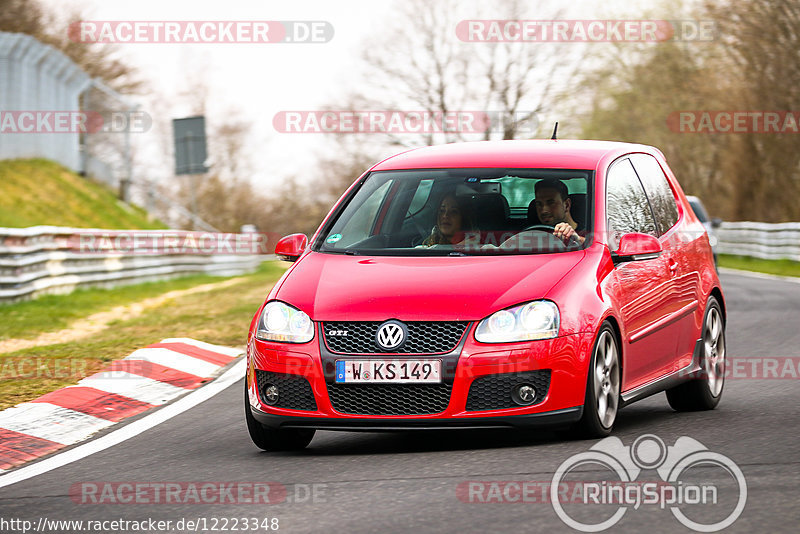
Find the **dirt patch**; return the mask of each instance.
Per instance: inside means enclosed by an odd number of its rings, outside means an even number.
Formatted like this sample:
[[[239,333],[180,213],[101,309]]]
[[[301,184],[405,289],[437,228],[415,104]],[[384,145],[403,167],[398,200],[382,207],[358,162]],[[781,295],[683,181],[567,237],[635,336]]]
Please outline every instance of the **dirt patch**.
[[[149,309],[158,307],[172,299],[188,295],[205,292],[234,285],[244,280],[244,277],[238,277],[220,282],[200,285],[192,288],[167,292],[161,295],[130,304],[118,306],[106,311],[96,313],[74,322],[68,327],[57,331],[43,333],[33,339],[9,339],[0,341],[0,353],[6,353],[29,348],[76,341],[93,335],[106,329],[113,321],[134,319]]]

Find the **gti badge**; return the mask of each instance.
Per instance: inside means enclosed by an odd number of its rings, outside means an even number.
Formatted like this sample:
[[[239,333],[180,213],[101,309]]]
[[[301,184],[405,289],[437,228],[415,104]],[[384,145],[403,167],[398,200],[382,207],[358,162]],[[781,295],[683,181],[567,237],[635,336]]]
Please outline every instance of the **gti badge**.
[[[327,333],[328,336],[341,336],[343,337],[348,336],[349,331],[345,330],[329,330]]]
[[[399,348],[404,344],[408,334],[407,328],[402,322],[395,320],[390,320],[383,323],[378,329],[376,335],[376,342],[379,347],[386,351],[394,350]]]

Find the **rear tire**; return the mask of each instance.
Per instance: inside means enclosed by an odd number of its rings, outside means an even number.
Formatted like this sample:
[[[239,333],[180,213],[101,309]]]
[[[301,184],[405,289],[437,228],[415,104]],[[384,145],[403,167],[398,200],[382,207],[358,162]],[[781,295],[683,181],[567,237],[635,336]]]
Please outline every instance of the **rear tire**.
[[[245,379],[244,397],[245,415],[248,430],[253,443],[258,447],[266,451],[279,451],[300,450],[306,447],[312,440],[315,434],[315,430],[311,429],[275,429],[264,425],[258,422],[253,416],[250,407],[247,384],[247,379]]]
[[[725,326],[720,306],[715,297],[710,296],[703,321],[702,336],[701,369],[701,376],[666,391],[667,398],[670,405],[675,411],[698,411],[714,409],[720,401],[724,385],[726,359],[725,340]]]
[[[612,431],[620,403],[620,381],[621,373],[618,342],[613,328],[608,322],[604,322],[594,343],[587,380],[586,392],[582,418],[575,426],[571,434],[577,437],[590,439],[608,436]]]

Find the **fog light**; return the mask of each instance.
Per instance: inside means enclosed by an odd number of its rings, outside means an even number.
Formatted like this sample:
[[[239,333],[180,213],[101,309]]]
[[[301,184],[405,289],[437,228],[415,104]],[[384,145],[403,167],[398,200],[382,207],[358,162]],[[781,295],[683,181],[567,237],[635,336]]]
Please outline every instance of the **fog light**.
[[[529,384],[521,384],[514,387],[512,391],[512,398],[515,403],[523,406],[532,404],[535,402],[537,394],[535,388]]]
[[[263,394],[264,400],[267,404],[271,405],[275,405],[279,398],[279,392],[277,386],[271,384],[267,384],[263,390]]]

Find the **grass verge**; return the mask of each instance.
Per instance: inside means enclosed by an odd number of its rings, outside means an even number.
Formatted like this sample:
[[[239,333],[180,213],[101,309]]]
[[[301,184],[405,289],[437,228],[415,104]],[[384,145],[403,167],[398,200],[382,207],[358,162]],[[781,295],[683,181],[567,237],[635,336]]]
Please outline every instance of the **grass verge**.
[[[800,262],[789,260],[765,260],[756,258],[723,254],[718,255],[718,266],[733,269],[744,270],[776,275],[785,276],[800,277]]]
[[[122,305],[127,305],[174,290],[187,289],[201,284],[218,282],[226,278],[201,274],[162,281],[123,286],[112,289],[90,288],[79,289],[66,295],[45,295],[33,300],[0,306],[0,341],[7,339],[32,339],[45,332],[57,331],[67,327],[75,320]]]
[[[267,262],[262,265],[256,273],[244,276],[236,284],[206,292],[186,295],[170,300],[163,305],[133,319],[114,322],[109,328],[79,341],[31,348],[0,355],[0,409],[4,409],[68,385],[99,370],[109,362],[127,356],[134,350],[169,337],[190,337],[207,342],[231,346],[243,346],[253,314],[266,296],[269,288],[285,270],[285,265],[280,262]],[[144,285],[160,287],[161,292],[180,288],[183,284],[197,285],[199,277],[190,277],[195,280],[181,279],[170,282]],[[116,292],[124,290],[146,290],[140,287],[130,287],[104,291],[108,298],[114,300]],[[52,301],[51,306],[67,308],[75,294],[57,297],[63,299],[64,307]],[[203,277],[199,282],[207,282],[207,278],[218,281],[222,278]],[[149,287],[147,295],[152,295],[156,288]],[[90,301],[96,306],[97,297],[91,297]],[[9,306],[14,308],[37,301]]]
[[[115,193],[105,186],[82,177],[55,162],[42,159],[17,159],[0,161],[0,227],[22,228],[39,225],[48,225],[87,228],[130,229],[147,229],[166,228],[160,221],[150,219],[146,211],[137,206],[123,203],[117,200]]]

